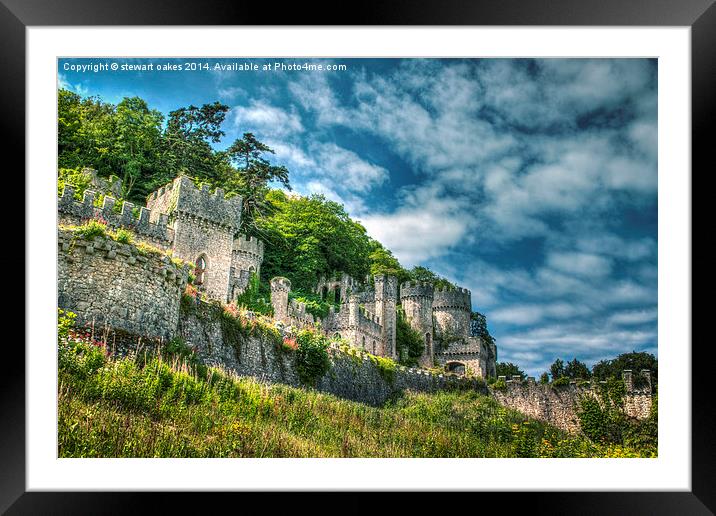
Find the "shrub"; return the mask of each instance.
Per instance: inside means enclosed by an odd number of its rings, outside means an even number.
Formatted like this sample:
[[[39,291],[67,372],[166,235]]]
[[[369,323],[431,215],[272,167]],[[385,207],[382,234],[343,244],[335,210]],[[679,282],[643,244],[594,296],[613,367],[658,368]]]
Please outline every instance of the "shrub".
[[[62,309],[58,309],[58,338],[63,339],[67,337],[70,329],[74,327],[75,322],[76,318],[76,314],[70,311],[66,311]]]
[[[565,376],[562,376],[553,381],[551,385],[554,387],[568,386],[570,382],[569,378]]]
[[[270,302],[270,293],[266,285],[262,285],[259,278],[255,272],[252,272],[246,290],[236,298],[236,305],[245,307],[248,310],[261,314],[271,316],[273,315],[273,307]]]
[[[125,229],[121,228],[115,232],[113,236],[115,241],[125,244],[131,244],[133,240],[133,234],[129,231]]]
[[[296,356],[296,370],[302,382],[307,385],[315,385],[318,379],[322,377],[330,368],[330,361],[327,349],[330,341],[324,336],[305,329],[298,333],[296,340],[297,345]]]
[[[507,387],[506,381],[504,379],[500,378],[492,384],[492,388],[496,390],[505,390]]]
[[[382,378],[387,382],[392,385],[394,383],[397,365],[396,362],[388,358],[371,355],[369,355],[371,360],[377,369]]]
[[[75,234],[80,237],[90,240],[98,236],[107,236],[107,227],[106,223],[97,219],[92,219],[82,225],[75,227]]]

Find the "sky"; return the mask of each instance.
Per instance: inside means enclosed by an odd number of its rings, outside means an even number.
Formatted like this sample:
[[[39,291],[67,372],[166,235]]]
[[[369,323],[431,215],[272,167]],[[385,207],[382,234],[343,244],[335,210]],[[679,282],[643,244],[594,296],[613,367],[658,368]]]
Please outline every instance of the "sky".
[[[344,204],[349,214],[365,226],[369,234],[391,249],[404,266],[422,265],[471,290],[473,309],[484,313],[498,349],[498,362],[514,362],[530,375],[539,376],[556,358],[581,360],[590,365],[632,350],[657,354],[657,68],[656,59],[202,59],[59,59],[58,86],[114,103],[137,95],[162,112],[218,100],[230,107],[223,126],[226,136],[215,146],[222,150],[248,131],[275,150],[274,162],[288,166],[292,188],[300,194],[320,193]],[[153,65],[142,72],[122,66]]]

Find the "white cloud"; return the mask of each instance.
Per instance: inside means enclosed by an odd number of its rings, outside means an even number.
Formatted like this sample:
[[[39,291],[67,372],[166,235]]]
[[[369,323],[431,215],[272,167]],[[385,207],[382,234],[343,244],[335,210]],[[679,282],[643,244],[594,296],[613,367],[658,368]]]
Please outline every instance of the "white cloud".
[[[548,254],[547,264],[551,267],[560,271],[581,276],[602,277],[608,275],[611,271],[611,261],[605,257],[593,254],[580,253],[555,252]]]
[[[644,310],[638,310],[618,312],[609,317],[609,321],[614,324],[621,325],[635,325],[653,322],[657,320],[657,308]]]
[[[296,113],[273,106],[261,100],[251,100],[248,106],[236,106],[232,108],[230,116],[233,118],[234,126],[242,132],[252,132],[261,134],[270,137],[281,137],[305,131],[300,116]]]

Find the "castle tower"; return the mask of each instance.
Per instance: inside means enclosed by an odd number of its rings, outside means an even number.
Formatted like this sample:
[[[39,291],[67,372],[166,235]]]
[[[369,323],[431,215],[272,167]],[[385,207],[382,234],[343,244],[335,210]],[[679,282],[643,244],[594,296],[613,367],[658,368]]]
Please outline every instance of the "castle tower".
[[[397,360],[396,337],[396,309],[398,284],[395,276],[376,275],[374,278],[375,288],[375,313],[380,319],[382,326],[382,349],[380,354]]]
[[[359,324],[360,296],[355,294],[351,294],[348,299],[348,326],[351,328],[357,328]]]
[[[260,268],[263,260],[264,250],[264,246],[263,242],[258,240],[254,237],[248,237],[244,235],[240,235],[234,240],[232,253],[230,273],[230,292],[229,299],[234,299],[244,291],[248,285],[252,272],[260,277]]]
[[[432,307],[434,292],[433,285],[429,283],[417,282],[405,282],[400,287],[400,298],[402,307],[405,312],[408,321],[413,329],[417,330],[423,337],[425,345],[425,350],[419,362],[422,367],[433,367],[434,352],[433,335]]]
[[[230,292],[230,275],[234,237],[240,226],[242,203],[241,196],[226,199],[222,189],[217,188],[214,194],[210,194],[208,185],[203,185],[199,190],[187,176],[179,176],[171,183],[151,194],[146,204],[152,215],[163,213],[168,215],[169,224],[174,230],[172,250],[175,257],[197,264],[195,284],[210,298],[227,302]]]
[[[275,277],[270,281],[271,295],[271,302],[274,312],[274,319],[278,321],[287,322],[288,320],[288,296],[291,289],[291,282],[287,278],[281,277]]]
[[[470,335],[471,299],[471,294],[469,290],[460,288],[455,289],[449,288],[441,288],[434,291],[433,306],[433,312],[435,324],[435,338],[446,344],[454,342],[465,342]]]

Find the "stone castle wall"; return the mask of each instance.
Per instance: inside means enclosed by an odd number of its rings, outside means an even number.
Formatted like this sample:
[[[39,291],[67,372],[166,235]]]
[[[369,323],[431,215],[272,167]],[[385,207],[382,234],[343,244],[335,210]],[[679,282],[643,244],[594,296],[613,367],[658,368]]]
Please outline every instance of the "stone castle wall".
[[[66,184],[62,194],[58,201],[58,217],[60,225],[77,225],[89,219],[103,219],[111,229],[123,228],[131,230],[136,236],[137,241],[142,241],[164,250],[170,247],[174,239],[174,230],[168,226],[168,218],[166,214],[154,211],[144,207],[137,208],[131,203],[124,201],[119,212],[115,209],[116,200],[109,196],[104,196],[102,208],[94,206],[96,192],[86,189],[81,202],[74,199],[75,189],[71,186]]]
[[[511,380],[507,380],[505,389],[489,389],[491,395],[502,405],[518,410],[524,414],[549,423],[563,430],[574,433],[579,431],[579,419],[577,415],[578,403],[582,396],[593,396],[598,398],[597,386],[588,382],[582,386],[575,383],[563,386],[559,386],[536,384],[533,378],[523,381],[517,377]],[[648,418],[653,399],[651,392],[651,383],[643,389],[630,389],[627,384],[627,393],[624,398],[624,411],[627,416],[639,419]]]
[[[174,264],[167,256],[141,253],[135,245],[118,243],[107,237],[97,237],[88,241],[67,230],[59,230],[58,235],[58,306],[78,314],[78,324],[94,324],[96,328],[107,326],[150,337],[170,338],[174,335],[178,323],[180,298],[186,285],[189,271]]]
[[[295,369],[293,354],[281,350],[274,344],[261,337],[244,337],[237,343],[232,343],[223,335],[220,319],[220,307],[205,303],[200,303],[188,313],[180,317],[178,333],[188,345],[196,348],[201,359],[207,364],[223,367],[239,375],[251,376],[263,381],[283,383],[294,386],[301,386],[300,381]],[[329,350],[331,365],[329,372],[317,382],[316,389],[348,399],[373,405],[381,405],[392,397],[406,390],[430,392],[451,388],[476,389],[486,393],[485,385],[480,381],[448,375],[439,375],[423,370],[398,367],[392,378],[386,377],[368,356],[351,356],[333,345]]]

